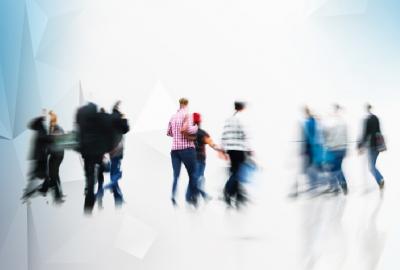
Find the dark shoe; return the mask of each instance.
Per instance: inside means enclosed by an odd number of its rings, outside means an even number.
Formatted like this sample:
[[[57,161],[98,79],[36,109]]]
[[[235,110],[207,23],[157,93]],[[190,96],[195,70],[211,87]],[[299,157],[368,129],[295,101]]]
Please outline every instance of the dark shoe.
[[[174,207],[177,207],[178,205],[175,199],[176,198],[171,198],[172,203]]]
[[[57,197],[55,198],[54,199],[54,203],[57,204],[61,204],[65,202],[66,201],[62,198],[64,197]]]
[[[348,190],[347,185],[343,185],[345,186],[342,186],[342,190],[344,195],[347,195],[348,194]]]
[[[384,185],[385,183],[383,179],[379,184],[380,191],[381,190],[385,189],[384,188]]]

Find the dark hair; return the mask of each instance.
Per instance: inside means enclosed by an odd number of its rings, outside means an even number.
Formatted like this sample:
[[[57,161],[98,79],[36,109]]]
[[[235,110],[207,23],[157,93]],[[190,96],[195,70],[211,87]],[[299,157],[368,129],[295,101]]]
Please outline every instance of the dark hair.
[[[243,110],[245,108],[245,104],[244,102],[236,101],[234,104],[235,110],[238,111]]]

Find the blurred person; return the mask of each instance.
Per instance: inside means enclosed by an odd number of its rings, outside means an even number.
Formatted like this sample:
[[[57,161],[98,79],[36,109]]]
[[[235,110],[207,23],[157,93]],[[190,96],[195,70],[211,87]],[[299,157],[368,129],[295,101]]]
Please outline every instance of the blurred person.
[[[49,175],[43,184],[39,191],[44,195],[47,193],[49,188],[52,188],[54,191],[54,200],[56,203],[60,203],[64,202],[59,173],[59,169],[62,162],[64,158],[64,149],[57,147],[56,142],[57,136],[60,136],[64,134],[64,131],[58,123],[57,115],[51,110],[49,113],[50,118],[49,131],[49,135],[51,139],[52,143],[48,149],[49,155],[48,165],[49,171]]]
[[[372,106],[368,103],[365,108],[366,108],[367,116],[364,121],[363,128],[363,133],[357,147],[358,147],[359,153],[362,153],[365,148],[368,150],[369,168],[370,171],[374,177],[381,191],[384,187],[385,182],[383,177],[379,170],[376,167],[376,163],[380,152],[385,151],[386,147],[381,133],[380,123],[379,119],[376,115],[372,113]]]
[[[106,186],[105,189],[111,189],[114,196],[115,205],[118,207],[122,205],[124,201],[122,192],[118,183],[118,182],[122,177],[121,163],[123,158],[124,148],[124,138],[122,137],[118,139],[118,144],[109,152],[110,160],[110,177],[111,183]],[[112,114],[113,118],[121,120],[120,124],[124,125],[123,128],[126,134],[129,130],[129,126],[127,121],[124,116],[120,111],[120,107],[121,101],[117,101],[112,110]]]
[[[103,155],[102,162],[96,165],[95,166],[95,174],[97,182],[97,189],[96,198],[99,208],[102,209],[103,207],[104,187],[104,173],[109,172],[108,169],[108,163],[106,155]],[[104,107],[101,107],[99,113],[102,114],[106,114],[106,111]]]
[[[316,117],[312,114],[311,110],[306,106],[304,109],[305,118],[302,129],[302,148],[303,162],[304,173],[307,175],[309,183],[309,189],[310,191],[314,190],[320,186],[319,177],[321,170],[322,172],[323,156],[323,152],[322,137],[321,130],[319,122]]]
[[[42,111],[42,115],[34,119],[28,124],[28,128],[34,132],[33,139],[32,148],[30,158],[32,161],[32,166],[31,170],[29,174],[29,180],[27,185],[24,191],[23,199],[27,199],[35,193],[40,186],[34,180],[38,179],[41,180],[45,180],[48,176],[48,146],[50,141],[46,127],[46,120],[47,112],[44,108]]]
[[[197,156],[197,176],[196,176],[198,183],[199,190],[202,197],[207,200],[212,199],[205,191],[205,176],[204,176],[206,165],[206,145],[209,145],[213,149],[217,151],[221,151],[217,145],[213,141],[209,134],[201,128],[202,120],[201,114],[197,113],[193,113],[193,123],[198,126],[198,130],[195,136],[195,144]]]
[[[194,135],[198,131],[198,127],[194,125],[192,117],[189,117],[188,107],[189,101],[185,98],[181,98],[179,101],[179,109],[171,118],[168,125],[167,135],[173,138],[171,154],[171,158],[173,170],[173,183],[171,200],[174,206],[177,206],[176,197],[178,180],[180,175],[181,167],[182,163],[183,163],[187,171],[189,177],[189,181],[186,194],[186,201],[196,207],[198,202],[198,197],[199,193],[196,175],[196,153],[194,139],[189,136]]]
[[[246,179],[241,179],[240,169],[244,164],[248,155],[251,155],[251,152],[248,141],[248,136],[244,123],[242,114],[246,107],[246,103],[237,101],[234,104],[235,113],[226,120],[223,130],[222,139],[222,147],[223,149],[229,157],[230,163],[230,176],[225,185],[223,193],[226,204],[231,207],[234,201],[238,207],[247,202],[247,197],[242,183],[246,181]]]
[[[97,111],[97,105],[93,103],[88,103],[77,110],[76,120],[78,131],[79,150],[84,160],[84,166],[86,179],[85,196],[84,209],[85,213],[89,214],[92,212],[96,199],[94,190],[96,175],[96,167],[101,166],[105,154],[115,149],[123,135],[129,131],[126,126],[126,119],[121,119],[105,112],[99,113]]]
[[[332,116],[328,118],[324,125],[324,143],[326,148],[326,152],[328,163],[328,169],[331,175],[330,176],[331,180],[330,185],[334,192],[338,191],[338,185],[340,186],[344,194],[346,195],[348,191],[347,182],[345,177],[343,171],[342,167],[343,161],[346,155],[348,136],[347,126],[345,121],[341,113],[343,108],[338,104],[333,105],[333,112]]]

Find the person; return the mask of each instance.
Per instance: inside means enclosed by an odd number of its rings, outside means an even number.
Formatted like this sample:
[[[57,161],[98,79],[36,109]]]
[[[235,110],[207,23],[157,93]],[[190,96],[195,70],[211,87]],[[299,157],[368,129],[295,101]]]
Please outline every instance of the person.
[[[95,183],[95,172],[96,164],[101,164],[102,158],[104,154],[100,149],[101,144],[97,135],[98,131],[97,122],[97,105],[91,102],[79,108],[76,117],[76,121],[78,128],[78,132],[79,150],[84,161],[85,179],[85,196],[84,209],[85,213],[89,214],[91,213],[95,203],[94,187]]]
[[[64,158],[64,149],[57,146],[57,136],[64,135],[64,130],[60,127],[58,123],[57,116],[52,110],[49,113],[50,118],[49,133],[52,143],[49,149],[49,159],[48,163],[49,171],[49,175],[39,190],[44,196],[46,194],[49,188],[53,188],[54,192],[54,199],[55,203],[62,203],[64,202],[59,173],[59,169],[62,162]]]
[[[322,141],[322,136],[320,127],[316,117],[312,113],[309,107],[304,107],[305,120],[302,129],[302,149],[303,163],[304,173],[307,175],[309,183],[309,191],[312,191],[316,189],[320,186],[319,179],[319,174],[322,170],[322,167],[324,156]]]
[[[379,170],[376,168],[376,164],[378,157],[380,153],[380,148],[382,143],[379,138],[382,138],[379,118],[374,114],[372,112],[372,105],[368,104],[367,103],[366,108],[367,116],[364,122],[363,129],[363,133],[361,139],[359,140],[358,147],[359,153],[362,153],[363,149],[366,148],[368,149],[369,169],[376,181],[381,191],[384,187],[385,182],[383,177]]]
[[[333,105],[333,114],[324,124],[324,141],[327,152],[326,154],[329,165],[328,169],[331,175],[331,188],[336,192],[339,184],[345,196],[348,192],[347,182],[343,172],[342,166],[346,153],[348,137],[347,126],[345,122],[341,113],[343,108],[338,104]]]
[[[34,165],[30,175],[30,179],[32,180],[36,178],[41,179],[45,179],[47,176],[47,172],[48,146],[49,140],[45,122],[46,122],[46,116],[47,112],[44,108],[42,115],[32,120],[28,127],[35,132],[34,139],[33,149],[31,155],[31,159],[34,160]]]
[[[30,158],[32,161],[32,167],[29,173],[29,180],[22,197],[23,200],[26,200],[34,194],[40,187],[42,183],[38,185],[34,181],[35,179],[44,180],[48,177],[48,146],[50,141],[45,123],[46,121],[47,112],[44,108],[42,111],[42,115],[33,119],[28,125],[28,128],[34,132],[34,136]]]
[[[225,185],[223,193],[225,202],[229,208],[235,200],[237,208],[248,201],[242,183],[246,181],[246,179],[240,179],[240,169],[246,160],[247,156],[252,154],[248,142],[248,135],[244,125],[242,114],[246,106],[244,102],[235,101],[234,105],[235,111],[234,115],[228,118],[225,123],[222,136],[222,147],[230,159],[230,176]]]
[[[107,189],[111,189],[114,196],[115,207],[119,207],[124,203],[123,195],[118,182],[122,178],[121,163],[123,158],[124,148],[124,138],[122,137],[117,141],[119,141],[117,145],[109,152],[110,160],[110,175],[111,183],[104,188]],[[120,111],[120,107],[121,101],[118,101],[113,107],[112,112],[112,116],[117,119],[126,120],[124,116]],[[123,128],[127,129],[125,133],[129,130],[128,122],[123,122],[127,125]]]
[[[185,98],[181,98],[179,101],[179,109],[171,118],[168,125],[167,136],[173,137],[172,144],[171,157],[173,172],[173,182],[171,200],[175,207],[177,204],[176,199],[177,187],[182,163],[183,163],[187,171],[189,177],[189,181],[186,194],[186,201],[196,207],[198,202],[198,197],[199,193],[196,175],[196,153],[194,141],[186,136],[196,134],[198,127],[193,124],[192,117],[189,117],[188,108],[189,101]]]
[[[201,114],[197,113],[193,113],[193,122],[198,128],[195,138],[195,142],[197,161],[197,174],[196,176],[198,183],[199,190],[202,197],[207,200],[212,198],[206,193],[204,189],[205,179],[204,175],[206,166],[206,145],[209,145],[213,149],[217,151],[221,151],[221,149],[215,144],[210,136],[206,131],[201,128],[202,119]]]
[[[76,121],[78,132],[78,139],[79,143],[78,150],[83,156],[86,181],[85,193],[84,212],[87,214],[91,214],[96,201],[96,197],[94,191],[96,175],[96,167],[101,166],[105,154],[108,153],[118,145],[123,134],[127,133],[129,130],[126,119],[117,118],[110,114],[104,112],[100,113],[97,112],[97,105],[91,102],[79,108],[76,115]]]

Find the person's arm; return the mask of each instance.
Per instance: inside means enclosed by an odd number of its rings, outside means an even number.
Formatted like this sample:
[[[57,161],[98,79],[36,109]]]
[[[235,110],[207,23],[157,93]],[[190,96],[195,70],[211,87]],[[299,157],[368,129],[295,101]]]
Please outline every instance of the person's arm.
[[[206,136],[204,139],[204,143],[208,145],[213,149],[216,151],[223,151],[223,149],[214,143],[210,136]]]
[[[185,116],[181,130],[181,133],[185,133],[193,135],[197,133],[198,129],[198,127],[197,125],[193,125],[193,122],[191,118],[187,113]]]
[[[172,137],[173,137],[172,128],[171,120],[168,125],[167,134],[167,136]]]
[[[364,121],[363,132],[361,139],[358,144],[358,149],[360,149],[364,147],[367,141],[369,134],[369,121],[370,123],[369,119],[368,119]]]

